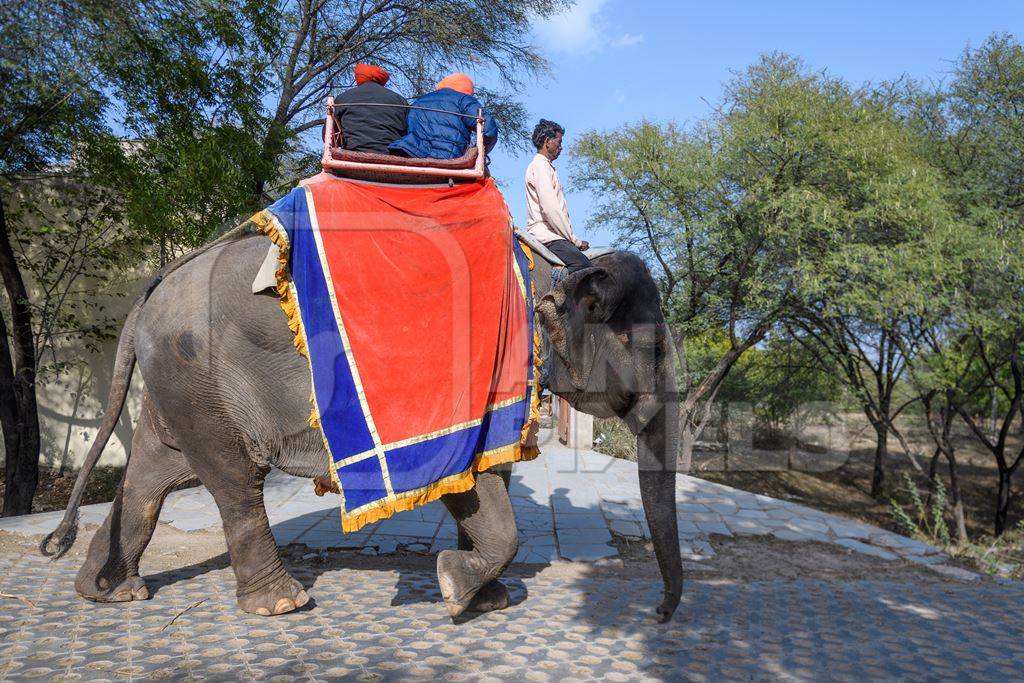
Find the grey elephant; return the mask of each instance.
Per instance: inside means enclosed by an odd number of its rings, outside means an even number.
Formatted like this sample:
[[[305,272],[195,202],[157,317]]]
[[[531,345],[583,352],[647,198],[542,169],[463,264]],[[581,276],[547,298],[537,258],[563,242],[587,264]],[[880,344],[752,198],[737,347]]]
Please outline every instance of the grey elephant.
[[[263,481],[272,467],[304,479],[328,476],[328,461],[319,431],[308,425],[310,388],[307,361],[295,351],[285,316],[275,297],[252,295],[250,285],[267,252],[268,240],[247,225],[165,267],[147,286],[128,314],[118,343],[114,374],[102,424],[77,481],[62,523],[41,545],[42,553],[58,558],[73,544],[84,485],[118,420],[136,362],[145,381],[145,392],[123,481],[107,518],[93,539],[74,586],[81,597],[105,603],[149,598],[138,563],[154,532],[164,497],[176,486],[196,476],[209,489],[220,511],[242,611],[269,616],[292,611],[309,601],[304,588],[284,569],[263,502]],[[660,309],[656,287],[643,261],[627,252],[613,252],[550,288],[550,267],[539,259],[532,273],[538,312],[555,352],[549,383],[551,390],[587,414],[622,417],[637,436],[641,498],[665,586],[657,618],[669,621],[681,598],[682,574],[675,510],[676,454],[678,450],[678,398],[674,385],[673,350]],[[443,550],[436,559],[439,584],[450,615],[507,607],[508,591],[498,579],[517,553],[518,535],[507,487],[510,467],[479,473],[474,489],[441,498],[459,527],[459,550]]]

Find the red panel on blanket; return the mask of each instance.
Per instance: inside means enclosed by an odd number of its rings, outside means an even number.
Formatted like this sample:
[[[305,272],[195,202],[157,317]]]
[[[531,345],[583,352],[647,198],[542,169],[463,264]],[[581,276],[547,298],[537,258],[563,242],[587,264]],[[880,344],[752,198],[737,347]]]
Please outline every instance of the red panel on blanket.
[[[313,197],[332,286],[365,396],[381,441],[385,444],[450,428],[483,415],[486,406],[524,393],[528,350],[525,302],[522,296],[509,297],[523,286],[513,267],[511,226],[507,206],[492,180],[437,188],[363,185],[323,175],[306,183]]]

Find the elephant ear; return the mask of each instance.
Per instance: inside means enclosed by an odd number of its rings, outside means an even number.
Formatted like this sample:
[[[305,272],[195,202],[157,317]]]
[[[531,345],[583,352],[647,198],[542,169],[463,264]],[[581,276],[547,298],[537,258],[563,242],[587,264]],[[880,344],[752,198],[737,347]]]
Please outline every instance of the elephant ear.
[[[550,337],[552,346],[565,363],[573,384],[580,390],[584,388],[594,361],[594,343],[588,343],[588,327],[609,322],[622,299],[623,292],[610,272],[603,268],[594,266],[571,273],[543,297],[537,308]]]

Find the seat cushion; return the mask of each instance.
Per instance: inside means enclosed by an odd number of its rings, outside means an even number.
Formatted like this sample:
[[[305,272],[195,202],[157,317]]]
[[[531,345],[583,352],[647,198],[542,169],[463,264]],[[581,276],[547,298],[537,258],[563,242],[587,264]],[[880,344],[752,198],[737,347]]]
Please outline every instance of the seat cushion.
[[[472,169],[476,163],[478,152],[476,146],[472,146],[460,157],[453,159],[411,158],[393,155],[351,151],[336,147],[332,148],[331,155],[333,160],[374,164],[384,164],[411,167],[427,167],[451,170],[459,170]]]

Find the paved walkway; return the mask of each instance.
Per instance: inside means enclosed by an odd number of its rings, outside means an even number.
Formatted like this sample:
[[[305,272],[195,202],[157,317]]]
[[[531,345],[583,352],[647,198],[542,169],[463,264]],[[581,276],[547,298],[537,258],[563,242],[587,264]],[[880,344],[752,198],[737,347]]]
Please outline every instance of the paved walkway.
[[[559,560],[588,561],[616,558],[619,552],[611,543],[613,533],[624,537],[649,538],[640,498],[635,464],[588,450],[571,450],[547,437],[541,458],[516,466],[510,491],[520,535],[519,563],[548,563]],[[708,536],[769,536],[790,542],[815,541],[838,545],[850,550],[886,560],[904,559],[965,580],[977,577],[946,563],[947,557],[925,543],[785,501],[742,491],[689,476],[680,476],[677,486],[677,515],[684,559],[699,561],[715,555]],[[455,524],[439,501],[367,526],[354,534],[341,534],[337,496],[316,497],[310,481],[291,477],[275,470],[266,482],[265,499],[274,535],[280,546],[297,543],[316,549],[335,548],[357,549],[366,554],[385,554],[400,550],[436,553],[455,544]],[[169,494],[159,520],[184,532],[220,528],[221,520],[211,494],[201,487]],[[63,513],[55,512],[0,520],[0,530],[29,535],[45,534],[56,527]],[[82,507],[83,524],[100,524],[109,510],[109,503]]]
[[[539,460],[516,467],[512,491],[523,548],[506,576],[515,603],[509,609],[453,623],[444,612],[429,552],[454,545],[454,529],[438,504],[405,513],[348,536],[340,535],[335,497],[314,497],[310,482],[274,475],[267,485],[267,502],[279,544],[300,543],[319,551],[290,551],[286,562],[314,600],[301,612],[268,619],[245,614],[236,609],[233,577],[224,555],[186,566],[156,567],[143,560],[142,572],[154,597],[147,601],[115,605],[90,604],[74,595],[73,578],[81,558],[50,562],[32,552],[39,535],[52,529],[60,515],[44,514],[0,522],[0,540],[11,540],[0,560],[0,681],[37,677],[58,680],[151,678],[229,680],[439,679],[448,680],[674,679],[715,680],[1012,680],[1024,678],[1020,615],[1024,609],[1024,583],[996,583],[952,566],[931,546],[800,506],[688,477],[680,479],[680,534],[689,563],[683,600],[674,622],[660,627],[651,619],[661,585],[652,564],[618,556],[623,538],[645,535],[634,464],[587,451],[578,453],[549,444]],[[731,544],[766,538],[802,553],[801,541],[820,541],[844,556],[858,552],[875,566],[921,566],[912,580],[726,580],[698,570]],[[218,527],[220,521],[212,501],[202,488],[173,493],[160,520],[184,532]],[[101,520],[107,506],[89,506],[83,516],[86,525]],[[404,549],[422,552],[363,558]],[[348,547],[358,552],[327,552],[327,547]]]

